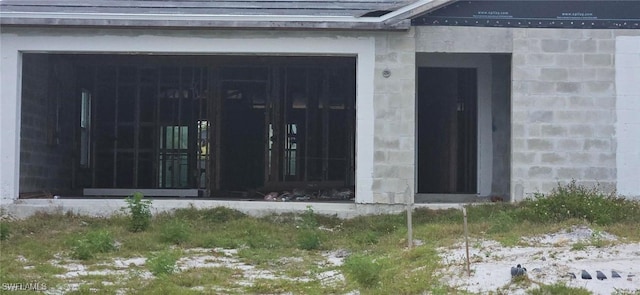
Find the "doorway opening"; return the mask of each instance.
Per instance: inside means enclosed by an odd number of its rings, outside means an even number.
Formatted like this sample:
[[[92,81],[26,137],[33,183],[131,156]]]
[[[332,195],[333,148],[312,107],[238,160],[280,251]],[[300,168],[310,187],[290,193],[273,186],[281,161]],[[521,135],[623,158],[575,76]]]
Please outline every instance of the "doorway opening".
[[[417,160],[416,191],[415,202],[465,202],[474,201],[479,197],[490,197],[507,201],[510,193],[511,97],[511,54],[471,54],[417,53],[417,87],[416,106],[417,114],[416,133],[417,141],[416,154]]]
[[[423,127],[418,130],[418,193],[444,193],[475,194],[477,189],[477,73],[475,68],[447,68],[425,67],[418,70],[419,83],[418,100],[418,126]]]

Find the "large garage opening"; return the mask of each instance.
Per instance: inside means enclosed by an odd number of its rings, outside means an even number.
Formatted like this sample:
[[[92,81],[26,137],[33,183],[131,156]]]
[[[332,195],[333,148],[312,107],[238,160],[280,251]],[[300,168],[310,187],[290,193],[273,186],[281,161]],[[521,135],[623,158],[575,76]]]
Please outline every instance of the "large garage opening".
[[[508,201],[510,188],[510,146],[511,140],[510,107],[510,82],[511,56],[507,54],[465,54],[417,53],[417,95],[416,99],[417,121],[416,127],[417,143],[416,153],[417,159],[417,187],[416,202],[466,202],[475,201],[479,197],[490,197],[494,200]]]
[[[23,54],[20,196],[44,193],[73,196],[125,196],[136,190],[150,196],[260,199],[274,191],[282,198],[305,200],[315,199],[353,200],[355,163],[355,57],[320,56],[185,56],[90,54]]]

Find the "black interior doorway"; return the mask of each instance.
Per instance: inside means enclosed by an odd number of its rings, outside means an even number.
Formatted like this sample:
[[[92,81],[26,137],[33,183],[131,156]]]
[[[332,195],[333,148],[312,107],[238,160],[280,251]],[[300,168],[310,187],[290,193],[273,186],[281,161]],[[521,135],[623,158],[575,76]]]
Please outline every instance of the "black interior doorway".
[[[418,193],[446,193],[473,194],[477,193],[477,73],[476,68],[456,68],[424,67],[418,69],[418,91],[417,112],[418,122],[417,130],[418,154]]]

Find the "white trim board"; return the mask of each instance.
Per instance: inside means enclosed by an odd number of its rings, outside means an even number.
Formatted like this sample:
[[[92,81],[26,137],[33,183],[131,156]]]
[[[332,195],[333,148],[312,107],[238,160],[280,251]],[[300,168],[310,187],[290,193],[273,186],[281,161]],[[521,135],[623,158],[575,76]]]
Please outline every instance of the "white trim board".
[[[45,29],[4,28],[0,37],[2,62],[0,79],[2,103],[0,110],[0,137],[3,141],[0,157],[0,202],[9,203],[18,198],[20,142],[19,137],[20,131],[21,53],[26,52],[49,53],[95,53],[200,55],[217,54],[279,55],[324,55],[357,56],[356,77],[356,203],[373,203],[372,183],[374,151],[374,113],[373,108],[375,53],[375,38],[370,36],[358,37],[337,36],[333,33],[323,33],[299,35],[295,32],[258,33],[250,31],[242,32],[210,32],[183,30],[135,30]]]

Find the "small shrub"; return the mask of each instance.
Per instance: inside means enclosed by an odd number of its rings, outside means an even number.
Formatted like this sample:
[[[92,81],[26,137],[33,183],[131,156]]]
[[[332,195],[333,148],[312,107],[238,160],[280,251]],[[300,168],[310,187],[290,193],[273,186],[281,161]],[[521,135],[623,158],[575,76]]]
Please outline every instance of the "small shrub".
[[[509,231],[514,227],[515,223],[514,219],[509,212],[505,211],[500,211],[492,217],[491,220],[491,226],[486,232],[490,234],[501,233],[505,233]]]
[[[0,241],[3,241],[9,238],[10,234],[10,228],[8,223],[2,222],[0,224]]]
[[[343,266],[345,273],[363,287],[368,288],[374,287],[378,284],[382,270],[382,266],[379,262],[375,261],[370,257],[362,255],[352,255],[347,258]]]
[[[307,206],[307,210],[302,214],[300,227],[304,229],[316,229],[318,226],[318,222],[315,214],[313,210],[312,206]]]
[[[176,271],[176,263],[180,256],[179,253],[167,250],[166,250],[150,255],[147,259],[146,264],[153,275],[157,276],[170,274]]]
[[[130,215],[129,226],[129,230],[133,232],[145,231],[151,223],[151,217],[152,217],[150,208],[152,203],[152,201],[148,199],[143,199],[142,193],[136,192],[130,197],[125,200]]]
[[[94,257],[96,253],[105,253],[110,252],[116,250],[115,244],[113,239],[111,235],[108,231],[104,230],[98,230],[87,233],[84,237],[72,240],[72,257],[77,259],[84,260],[90,259]]]
[[[561,283],[557,283],[552,285],[542,285],[538,288],[531,290],[529,290],[525,293],[532,295],[553,295],[557,294],[576,295],[587,295],[592,293],[586,289],[582,288],[575,288],[569,287]]]
[[[356,233],[355,232],[354,239],[358,244],[363,245],[373,245],[378,243],[379,241],[379,234],[376,232],[370,230],[364,231]]]
[[[307,210],[301,215],[301,220],[299,226],[298,225],[299,231],[297,237],[298,248],[305,250],[311,250],[318,249],[321,244],[321,235],[318,229],[318,222],[315,214],[311,206],[307,206]]]
[[[164,224],[160,231],[161,241],[176,244],[180,244],[185,242],[189,240],[191,234],[191,230],[188,224],[182,221],[174,219]]]
[[[298,248],[304,250],[314,250],[320,248],[321,243],[321,239],[320,234],[317,230],[304,229],[298,233],[297,241],[298,243]]]
[[[533,199],[529,199],[522,202],[520,210],[523,216],[530,220],[538,222],[558,222],[570,219],[583,219],[589,222],[601,225],[605,225],[622,221],[640,221],[640,202],[625,199],[619,197],[614,194],[606,194],[598,190],[598,187],[589,188],[579,185],[574,180],[566,185],[560,185],[547,195],[543,194],[536,194]]]
[[[571,250],[574,251],[581,251],[586,249],[588,245],[582,242],[576,242],[571,246]]]

